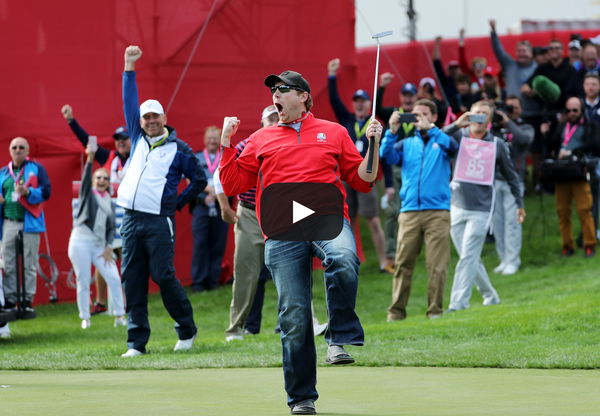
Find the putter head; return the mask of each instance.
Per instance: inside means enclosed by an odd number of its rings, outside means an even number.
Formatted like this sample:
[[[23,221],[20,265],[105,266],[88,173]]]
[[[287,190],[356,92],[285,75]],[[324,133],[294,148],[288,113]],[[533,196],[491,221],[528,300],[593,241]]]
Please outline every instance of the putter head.
[[[372,35],[373,40],[374,39],[378,39],[384,37],[389,36],[393,34],[393,31],[384,31],[386,32],[382,32]]]

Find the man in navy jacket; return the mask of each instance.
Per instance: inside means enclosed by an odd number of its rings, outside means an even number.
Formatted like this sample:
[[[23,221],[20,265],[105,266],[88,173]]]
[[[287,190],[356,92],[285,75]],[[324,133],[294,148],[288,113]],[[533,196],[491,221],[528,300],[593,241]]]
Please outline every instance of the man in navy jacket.
[[[180,283],[175,276],[175,271],[173,262],[175,237],[175,209],[180,210],[207,185],[206,178],[189,146],[177,137],[175,130],[165,124],[167,119],[161,104],[155,100],[147,100],[138,107],[138,95],[135,74],[135,63],[143,53],[138,46],[129,46],[125,52],[125,70],[123,74],[123,90],[124,112],[132,146],[128,170],[119,187],[117,204],[125,209],[121,232],[123,240],[122,269],[129,318],[128,333],[128,350],[122,357],[134,357],[145,353],[150,331],[147,309],[148,276],[159,286],[164,305],[175,322],[179,340],[175,346],[174,351],[187,350],[192,347],[197,332],[191,305]],[[189,180],[188,186],[178,195],[178,186],[182,176]]]

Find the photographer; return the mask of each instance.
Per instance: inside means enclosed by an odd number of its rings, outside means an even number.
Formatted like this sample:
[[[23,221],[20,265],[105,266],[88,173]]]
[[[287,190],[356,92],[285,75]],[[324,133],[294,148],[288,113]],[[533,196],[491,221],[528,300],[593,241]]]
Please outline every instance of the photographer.
[[[578,97],[571,97],[566,101],[564,118],[555,131],[553,135],[549,135],[550,129],[550,123],[542,123],[541,129],[551,153],[555,158],[555,162],[546,162],[545,177],[555,183],[555,196],[562,240],[562,256],[571,256],[574,252],[574,246],[571,228],[571,205],[574,198],[582,230],[585,256],[589,258],[595,255],[596,238],[593,219],[591,214],[592,198],[589,181],[589,174],[585,160],[591,156],[598,156],[598,129],[595,124],[587,120],[583,115],[584,105]]]
[[[496,244],[496,250],[501,262],[494,270],[495,273],[501,273],[505,275],[511,275],[516,273],[520,266],[520,253],[522,242],[522,225],[517,221],[516,210],[516,200],[512,193],[508,184],[501,171],[498,171],[494,182],[495,194],[495,205],[493,217],[493,232]],[[522,109],[521,100],[515,95],[511,95],[506,100],[504,105],[500,105],[495,112],[492,123],[492,134],[505,140],[508,144],[510,155],[520,180],[521,194],[523,194],[526,169],[526,153],[534,138],[535,129],[521,119]]]

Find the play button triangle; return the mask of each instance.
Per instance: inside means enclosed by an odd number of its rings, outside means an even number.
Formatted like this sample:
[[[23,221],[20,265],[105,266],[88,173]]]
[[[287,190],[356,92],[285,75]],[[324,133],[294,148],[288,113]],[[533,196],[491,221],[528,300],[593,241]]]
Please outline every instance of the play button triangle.
[[[293,214],[293,224],[315,213],[315,211],[293,200],[293,204],[292,208]]]

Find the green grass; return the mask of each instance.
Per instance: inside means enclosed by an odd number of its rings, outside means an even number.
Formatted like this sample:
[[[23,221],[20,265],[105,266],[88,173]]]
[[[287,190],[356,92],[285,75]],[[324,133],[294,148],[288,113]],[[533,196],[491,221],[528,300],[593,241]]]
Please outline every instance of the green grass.
[[[417,415],[496,416],[530,416],[599,415],[600,405],[598,371],[566,370],[518,370],[393,367],[368,368],[360,367],[320,368],[318,410],[321,415],[413,416]],[[287,414],[280,369],[219,369],[152,371],[84,371],[0,372],[0,384],[8,387],[0,388],[1,414],[12,415],[77,416],[82,415],[119,415],[138,416],[161,415],[208,415],[212,416],[255,415],[267,416]]]
[[[523,266],[520,273],[514,276],[492,275],[492,280],[502,299],[502,305],[481,307],[481,297],[474,291],[471,309],[446,315],[437,321],[425,319],[426,274],[422,258],[418,263],[406,321],[386,323],[386,309],[390,301],[391,276],[379,273],[375,260],[362,265],[357,310],[365,329],[366,343],[364,347],[350,349],[359,366],[411,366],[588,369],[600,369],[600,256],[584,260],[581,250],[569,259],[560,259],[560,241],[553,199],[547,196],[541,201],[536,197],[527,200],[528,218],[524,231]],[[176,354],[171,351],[177,335],[158,295],[151,296],[149,305],[152,333],[148,347],[149,355],[125,361],[118,356],[126,350],[126,329],[112,327],[112,319],[106,316],[94,317],[89,331],[80,330],[75,303],[38,307],[38,319],[11,324],[13,338],[6,340],[0,339],[0,370],[188,369],[234,367],[276,367],[281,365],[281,349],[278,336],[272,332],[276,322],[276,294],[272,283],[267,283],[262,333],[239,342],[225,343],[223,330],[227,327],[231,287],[227,286],[215,292],[190,295],[199,329],[199,335],[195,347],[189,352]],[[322,273],[318,270],[315,274],[314,296],[317,315],[322,321],[326,318]],[[493,245],[486,245],[483,259],[489,272],[498,264]],[[319,362],[323,364],[326,347],[322,338],[317,338]],[[453,255],[446,290],[446,304],[457,256]],[[369,237],[364,237],[368,259],[375,259]],[[363,224],[363,235],[368,228]]]

